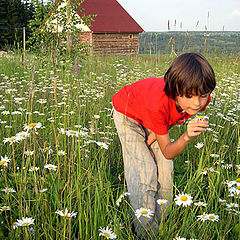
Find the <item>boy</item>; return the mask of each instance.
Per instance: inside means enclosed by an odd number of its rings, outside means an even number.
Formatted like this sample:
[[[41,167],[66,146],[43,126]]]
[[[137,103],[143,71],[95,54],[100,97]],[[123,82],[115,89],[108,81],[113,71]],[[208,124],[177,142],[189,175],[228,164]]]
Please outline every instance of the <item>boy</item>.
[[[125,86],[113,96],[113,116],[114,120],[122,146],[124,165],[125,177],[130,198],[131,205],[134,211],[141,208],[150,209],[154,214],[154,219],[161,220],[161,207],[155,202],[159,199],[167,199],[169,205],[172,197],[173,158],[179,155],[193,138],[206,131],[208,124],[206,120],[199,121],[193,120],[189,121],[186,132],[178,138],[175,142],[171,142],[168,131],[172,126],[183,123],[192,116],[200,111],[204,111],[210,100],[210,94],[214,89],[216,85],[214,71],[208,62],[202,55],[195,53],[185,53],[176,58],[165,74],[163,78],[149,78],[138,81],[130,85]],[[158,223],[156,220],[140,217],[140,221],[135,221],[135,228],[138,235],[143,235],[142,227],[150,227],[158,229]]]

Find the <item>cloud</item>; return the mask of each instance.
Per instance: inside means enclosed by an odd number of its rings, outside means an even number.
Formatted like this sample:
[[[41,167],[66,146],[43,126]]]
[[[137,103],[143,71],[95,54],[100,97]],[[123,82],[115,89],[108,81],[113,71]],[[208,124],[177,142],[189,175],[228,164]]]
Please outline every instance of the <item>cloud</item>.
[[[233,9],[232,15],[236,16],[240,16],[240,10],[236,9],[234,11]]]

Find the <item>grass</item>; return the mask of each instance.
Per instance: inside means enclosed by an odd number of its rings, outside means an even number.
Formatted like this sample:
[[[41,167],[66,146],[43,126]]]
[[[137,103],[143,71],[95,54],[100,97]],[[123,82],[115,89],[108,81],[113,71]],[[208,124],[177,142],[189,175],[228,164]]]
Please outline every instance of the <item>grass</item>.
[[[65,59],[59,61],[52,65],[49,57],[38,57],[28,54],[22,66],[19,55],[12,54],[0,58],[0,109],[1,113],[0,156],[7,156],[11,161],[5,166],[0,164],[0,207],[8,206],[10,210],[0,210],[0,238],[5,239],[99,239],[99,229],[109,226],[119,239],[136,239],[132,227],[133,218],[130,213],[131,206],[125,197],[118,208],[116,201],[121,194],[126,191],[120,145],[111,116],[111,96],[125,85],[143,78],[155,76],[162,78],[173,58],[165,55],[151,57],[147,56],[127,57],[92,57],[80,62],[79,70],[74,69],[74,61]],[[230,197],[226,182],[239,179],[240,166],[239,159],[240,150],[239,126],[240,94],[239,59],[233,56],[224,58],[209,55],[208,58],[216,73],[217,87],[212,96],[212,100],[204,115],[209,117],[210,127],[206,133],[192,141],[182,154],[175,159],[174,196],[182,192],[192,195],[194,202],[202,201],[208,204],[205,208],[192,205],[186,208],[180,207],[172,202],[170,215],[161,226],[158,239],[172,239],[178,236],[199,239],[239,239],[239,206],[227,211],[227,205],[222,204],[218,198],[224,199],[228,203],[240,204],[238,196]],[[30,123],[42,123],[40,128],[28,130],[29,136],[12,144],[3,141],[23,131]],[[213,213],[219,216],[219,222],[197,221],[197,216],[205,213]],[[25,217],[33,218],[35,223],[28,226],[13,228],[15,222]],[[170,131],[170,137],[177,139],[187,126],[177,126]],[[58,210],[65,211],[66,207],[70,213],[77,213],[77,217],[63,217],[55,213]],[[46,163],[56,165],[56,171],[45,168]],[[12,188],[17,192],[7,193],[2,191],[5,187]],[[194,147],[199,141],[205,145],[200,150]],[[33,155],[27,155],[25,151],[33,151]],[[36,171],[28,171],[35,167],[40,168]],[[63,155],[59,155],[59,150],[63,150]]]

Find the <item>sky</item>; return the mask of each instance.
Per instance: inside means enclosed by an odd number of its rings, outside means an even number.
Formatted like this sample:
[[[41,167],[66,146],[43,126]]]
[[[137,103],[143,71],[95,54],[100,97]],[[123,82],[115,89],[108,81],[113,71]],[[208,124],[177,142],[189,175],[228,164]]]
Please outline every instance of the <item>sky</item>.
[[[168,20],[169,22],[170,30],[174,31],[201,31],[205,30],[205,25],[209,31],[222,31],[224,26],[224,31],[240,31],[240,0],[117,0],[124,8],[145,31],[168,31]]]

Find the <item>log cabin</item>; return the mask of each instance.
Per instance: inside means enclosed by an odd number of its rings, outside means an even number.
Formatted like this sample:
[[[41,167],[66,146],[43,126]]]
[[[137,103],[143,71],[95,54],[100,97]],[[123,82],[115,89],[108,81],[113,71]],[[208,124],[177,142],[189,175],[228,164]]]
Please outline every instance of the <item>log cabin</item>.
[[[87,28],[80,34],[79,39],[81,41],[92,46],[91,51],[92,54],[105,54],[130,55],[134,55],[138,54],[139,50],[139,33],[144,31],[140,26],[127,12],[116,0],[85,0],[81,5],[83,11],[78,11],[80,18],[84,13],[86,16],[91,15],[96,15],[90,27]]]

